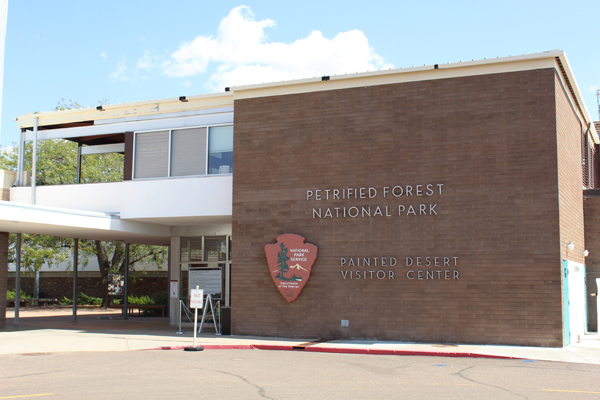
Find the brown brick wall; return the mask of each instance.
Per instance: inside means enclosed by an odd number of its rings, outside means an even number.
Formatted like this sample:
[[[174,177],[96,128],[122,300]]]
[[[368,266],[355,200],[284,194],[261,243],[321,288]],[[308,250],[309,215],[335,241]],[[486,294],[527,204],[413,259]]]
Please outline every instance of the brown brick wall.
[[[597,298],[589,295],[593,293],[598,293],[596,279],[600,277],[600,198],[595,197],[584,199],[585,225],[585,239],[586,247],[589,252],[586,262],[586,286],[587,290],[586,297],[588,306],[587,310],[588,316],[588,331],[597,332]]]
[[[40,298],[54,298],[61,299],[65,296],[70,299],[73,295],[73,278],[64,276],[66,277],[40,277]],[[137,296],[147,295],[150,296],[158,292],[166,292],[168,289],[168,282],[165,271],[165,277],[145,277],[134,279],[130,278],[129,290],[129,294]],[[104,292],[104,285],[100,277],[78,277],[77,282],[77,291],[93,297],[102,297]],[[21,276],[20,284],[23,291],[33,297],[35,280],[32,276]],[[14,289],[16,280],[12,277],[8,279],[8,288]]]
[[[236,334],[334,338],[364,338],[434,342],[489,343],[548,346],[562,346],[559,231],[554,69],[407,83],[236,101],[234,151],[232,305],[232,331]],[[298,233],[320,248],[311,278],[298,300],[287,304],[270,279],[263,247],[282,233]],[[306,201],[306,190],[387,186],[443,183],[442,196],[316,201]],[[438,215],[313,219],[312,207],[388,206],[393,213],[399,205],[419,207],[421,203],[435,203]],[[409,280],[404,260],[406,256],[458,257],[459,280]],[[394,256],[400,260],[396,267],[366,269],[394,271],[395,279],[343,280],[339,257],[375,257]],[[340,327],[341,319],[349,320],[349,327]]]
[[[556,111],[558,162],[558,175],[560,214],[561,258],[584,264],[585,260],[582,253],[585,248],[584,235],[583,206],[583,192],[581,179],[582,173],[582,151],[580,138],[582,133],[582,129],[557,75],[555,79],[556,97]],[[574,250],[570,251],[566,248],[568,242],[573,242],[575,246]]]
[[[585,243],[583,206],[582,171],[582,147],[581,142],[582,128],[558,76],[555,76],[556,119],[559,193],[560,239],[561,258],[583,264],[586,262],[583,253]],[[561,310],[564,319],[565,305],[561,295]],[[575,245],[573,251],[568,250],[566,245],[571,242]],[[561,273],[561,290],[564,290],[564,275]],[[563,268],[559,263],[556,268]]]
[[[0,232],[0,326],[5,325],[6,321],[6,299],[8,268],[8,238],[9,234],[5,232]]]

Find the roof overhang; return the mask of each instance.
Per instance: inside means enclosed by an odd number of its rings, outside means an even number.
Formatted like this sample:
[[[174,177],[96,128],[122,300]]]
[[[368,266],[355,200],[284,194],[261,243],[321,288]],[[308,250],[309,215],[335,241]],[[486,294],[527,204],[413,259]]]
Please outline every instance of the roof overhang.
[[[233,93],[222,93],[191,96],[183,96],[179,98],[173,98],[109,105],[104,105],[96,107],[66,110],[30,113],[16,118],[20,130],[32,130],[37,117],[38,130],[45,130],[64,129],[111,123],[116,122],[132,122],[144,117],[163,118],[170,118],[178,113],[196,115],[202,112],[233,106]]]
[[[39,206],[4,201],[0,201],[0,231],[15,233],[24,233],[107,241],[159,245],[170,245],[170,226],[144,222],[123,220],[116,214],[99,213]]]

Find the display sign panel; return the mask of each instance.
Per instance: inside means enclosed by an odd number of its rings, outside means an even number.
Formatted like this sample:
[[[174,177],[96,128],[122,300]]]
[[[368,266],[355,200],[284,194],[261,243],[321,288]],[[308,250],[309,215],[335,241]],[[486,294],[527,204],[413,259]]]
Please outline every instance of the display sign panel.
[[[112,296],[119,296],[123,295],[124,285],[125,280],[124,278],[124,274],[116,273],[108,273],[108,294]]]
[[[179,290],[178,289],[178,281],[171,281],[170,284],[170,298],[175,299],[177,299]]]
[[[198,288],[203,290],[205,295],[211,294],[213,298],[221,298],[222,290],[222,272],[221,268],[198,268],[190,267],[189,272],[189,293],[198,286]]]

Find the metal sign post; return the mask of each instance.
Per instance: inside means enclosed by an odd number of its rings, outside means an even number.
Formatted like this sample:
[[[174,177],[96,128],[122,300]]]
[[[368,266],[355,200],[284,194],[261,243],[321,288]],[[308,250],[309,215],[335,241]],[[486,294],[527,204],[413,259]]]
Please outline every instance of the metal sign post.
[[[193,347],[185,347],[183,351],[201,351],[205,349],[201,346],[196,347],[196,336],[197,332],[196,332],[198,316],[198,308],[203,308],[203,301],[204,291],[197,286],[196,285],[196,289],[192,289],[190,292],[190,307],[194,309],[194,326],[193,343]]]

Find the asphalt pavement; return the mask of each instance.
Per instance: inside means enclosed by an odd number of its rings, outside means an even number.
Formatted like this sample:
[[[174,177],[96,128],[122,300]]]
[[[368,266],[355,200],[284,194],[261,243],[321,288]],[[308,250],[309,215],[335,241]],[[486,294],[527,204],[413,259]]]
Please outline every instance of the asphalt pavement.
[[[20,309],[18,325],[15,325],[13,308],[7,310],[5,327],[0,326],[0,354],[22,354],[70,352],[130,351],[153,350],[180,350],[193,345],[193,327],[191,323],[184,324],[180,333],[178,327],[169,326],[168,318],[139,316],[122,317],[121,310],[92,308],[80,308],[77,313],[77,321],[73,321],[72,308],[25,307]],[[563,348],[548,348],[517,346],[454,344],[437,344],[360,340],[343,340],[323,341],[316,338],[299,339],[216,335],[211,323],[205,325],[202,333],[197,334],[196,345],[203,347],[206,351],[234,349],[245,349],[367,354],[406,355],[519,359],[594,364],[600,364],[600,337],[596,334],[584,335],[579,341]]]

